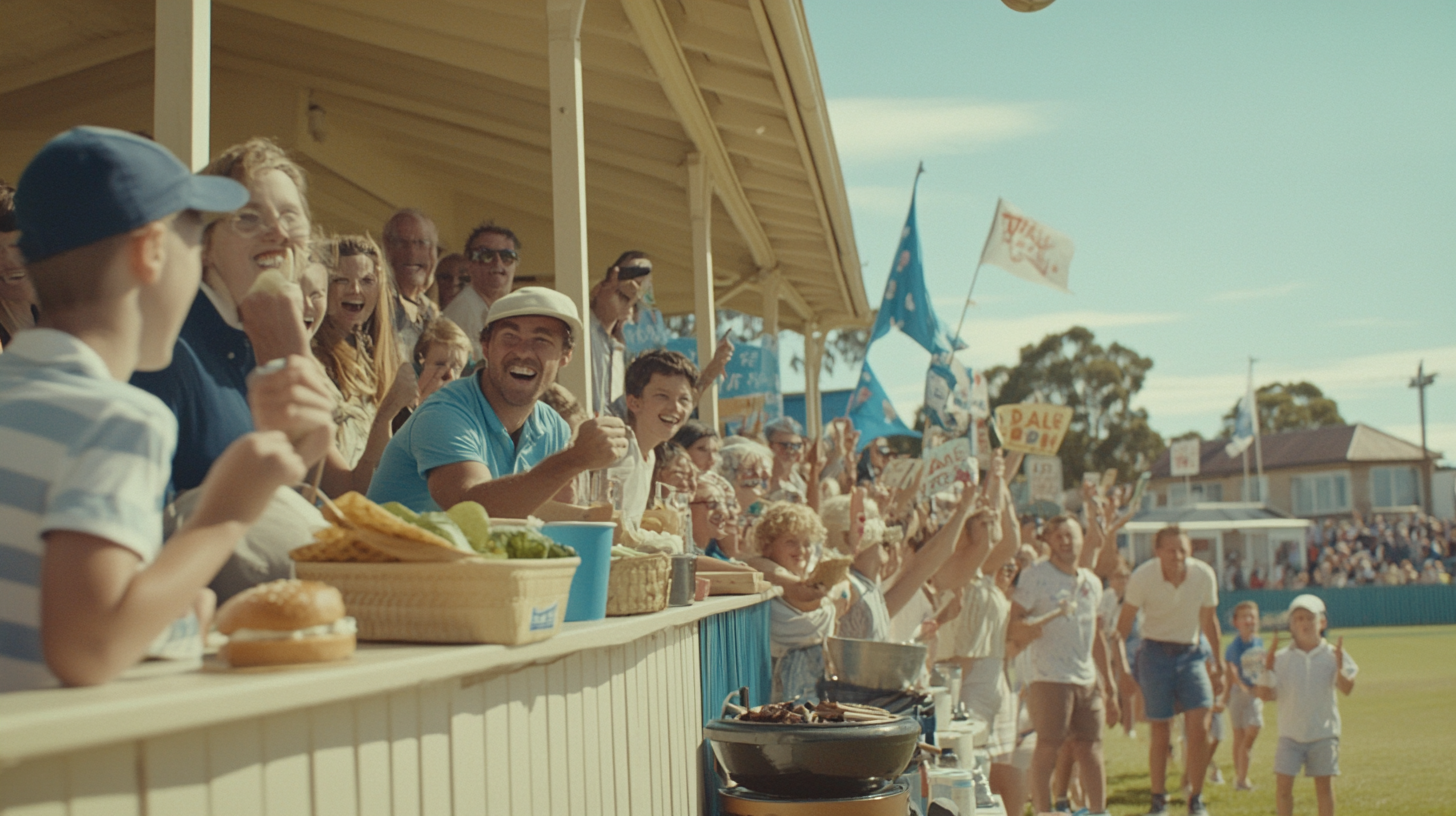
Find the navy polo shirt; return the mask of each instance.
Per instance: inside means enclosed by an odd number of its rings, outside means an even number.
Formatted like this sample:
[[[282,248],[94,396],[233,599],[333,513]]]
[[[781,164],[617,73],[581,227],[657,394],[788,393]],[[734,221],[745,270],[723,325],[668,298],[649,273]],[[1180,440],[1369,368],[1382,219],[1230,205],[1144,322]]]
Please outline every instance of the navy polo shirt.
[[[135,372],[130,382],[160,398],[178,419],[179,435],[172,470],[172,489],[176,494],[199,486],[216,459],[234,441],[254,429],[246,395],[246,376],[255,366],[254,352],[245,333],[227,324],[207,295],[199,291],[184,323],[169,366],[156,372]]]

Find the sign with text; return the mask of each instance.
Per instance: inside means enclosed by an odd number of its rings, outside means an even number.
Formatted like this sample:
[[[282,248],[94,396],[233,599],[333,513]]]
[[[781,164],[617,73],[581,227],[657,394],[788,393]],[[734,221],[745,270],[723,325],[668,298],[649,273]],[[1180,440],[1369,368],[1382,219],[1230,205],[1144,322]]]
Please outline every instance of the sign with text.
[[[899,490],[908,489],[913,483],[916,477],[925,468],[925,459],[907,458],[892,459],[886,466],[878,481],[881,486],[889,490]]]
[[[1027,478],[1030,501],[1045,501],[1052,502],[1060,506],[1063,493],[1063,468],[1061,460],[1056,456],[1027,455],[1025,459],[1024,472]]]
[[[970,482],[975,478],[971,471],[974,460],[970,439],[959,437],[938,446],[924,450],[922,454],[926,470],[921,490],[922,496],[929,496],[949,488],[958,480]]]
[[[1200,470],[1201,448],[1201,442],[1197,437],[1173,442],[1169,446],[1170,456],[1170,470],[1172,476],[1194,476],[1199,474]]]
[[[726,368],[719,390],[719,398],[728,398],[759,395],[777,395],[781,393],[777,348],[772,338],[765,337],[757,343],[741,343],[736,346],[733,355]]]
[[[1040,455],[1055,455],[1067,432],[1073,412],[1070,407],[1050,404],[1029,403],[998,406],[995,411],[997,429],[1004,449]]]
[[[994,452],[991,443],[987,418],[979,418],[974,419],[975,453],[979,465],[982,470],[989,470],[992,464]]]

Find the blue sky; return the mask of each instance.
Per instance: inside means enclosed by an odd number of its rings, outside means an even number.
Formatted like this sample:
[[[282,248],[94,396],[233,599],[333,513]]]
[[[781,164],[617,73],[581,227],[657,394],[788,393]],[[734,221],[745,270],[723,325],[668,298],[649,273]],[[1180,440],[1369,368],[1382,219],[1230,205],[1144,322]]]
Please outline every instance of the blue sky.
[[[1069,296],[1024,281],[992,267],[983,268],[963,336],[971,346],[961,357],[976,367],[1015,362],[1018,347],[1081,323],[1105,343],[1120,341],[1156,362],[1140,400],[1165,437],[1196,429],[1209,437],[1243,390],[1248,356],[1255,356],[1255,383],[1309,379],[1337,400],[1346,421],[1362,421],[1419,442],[1416,394],[1406,386],[1421,359],[1440,375],[1426,396],[1430,445],[1456,460],[1456,78],[1456,2],[1182,2],[1063,0],[1040,12],[1021,15],[992,0],[925,2],[804,0],[850,199],[867,292],[877,304],[906,211],[916,162],[923,160],[919,214],[927,280],[941,320],[955,326],[998,196],[1075,239]],[[869,357],[901,411],[910,414],[922,399],[923,367],[902,362],[929,359],[913,342],[894,334],[874,346]],[[839,370],[824,385],[847,388],[857,371]],[[801,389],[803,379],[790,374],[785,389]]]

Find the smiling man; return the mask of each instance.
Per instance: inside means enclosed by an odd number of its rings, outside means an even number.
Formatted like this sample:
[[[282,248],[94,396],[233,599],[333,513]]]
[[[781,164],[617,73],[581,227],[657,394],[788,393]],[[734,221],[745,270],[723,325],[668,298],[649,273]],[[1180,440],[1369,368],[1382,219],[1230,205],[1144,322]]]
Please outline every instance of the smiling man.
[[[473,360],[481,361],[483,352],[480,342],[480,333],[485,324],[487,310],[499,299],[510,293],[519,264],[521,244],[515,233],[508,228],[487,222],[478,226],[472,231],[465,244],[464,255],[468,262],[469,286],[462,288],[442,313],[459,325],[472,340]]]
[[[538,400],[571,358],[574,340],[583,329],[574,304],[566,295],[541,287],[526,287],[494,301],[481,332],[482,360],[474,376],[446,384],[420,406],[389,443],[370,484],[369,498],[378,502],[397,501],[417,511],[445,509],[467,499],[482,504],[490,515],[519,518],[534,512],[583,471],[607,467],[628,452],[628,432],[620,418],[604,417],[584,421],[572,443],[570,429],[555,411]]]
[[[425,293],[433,285],[438,253],[438,232],[433,220],[420,210],[408,208],[397,211],[384,225],[383,234],[384,250],[396,283],[393,310],[393,318],[402,360],[412,360],[414,346],[424,329],[440,312],[435,304]]]

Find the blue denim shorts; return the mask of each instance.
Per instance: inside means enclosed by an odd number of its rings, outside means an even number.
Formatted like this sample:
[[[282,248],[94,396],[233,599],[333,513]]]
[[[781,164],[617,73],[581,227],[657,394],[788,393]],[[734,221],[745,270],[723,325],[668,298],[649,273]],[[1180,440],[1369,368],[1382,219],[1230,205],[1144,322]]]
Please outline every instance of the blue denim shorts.
[[[1207,655],[1199,645],[1176,644],[1144,639],[1139,648],[1137,662],[1137,678],[1144,700],[1146,718],[1151,721],[1170,720],[1178,712],[1211,707],[1213,702],[1212,685],[1204,665]]]

